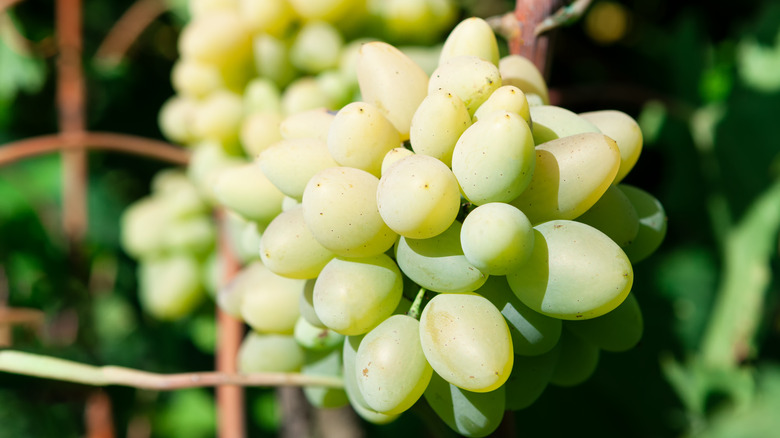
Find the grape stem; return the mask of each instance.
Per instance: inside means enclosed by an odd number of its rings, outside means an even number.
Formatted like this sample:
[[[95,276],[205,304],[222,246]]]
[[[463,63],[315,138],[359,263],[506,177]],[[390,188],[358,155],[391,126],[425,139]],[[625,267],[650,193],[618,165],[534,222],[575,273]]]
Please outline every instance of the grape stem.
[[[422,303],[426,290],[425,288],[421,287],[418,292],[407,314],[409,316],[419,320],[420,316]]]
[[[0,354],[0,371],[95,386],[115,385],[154,390],[173,390],[185,388],[206,387],[225,385],[256,386],[317,386],[339,388],[343,387],[343,379],[332,376],[316,376],[297,373],[247,373],[197,372],[170,374],[153,373],[124,367],[112,366],[95,366],[53,357],[12,350],[2,350]]]

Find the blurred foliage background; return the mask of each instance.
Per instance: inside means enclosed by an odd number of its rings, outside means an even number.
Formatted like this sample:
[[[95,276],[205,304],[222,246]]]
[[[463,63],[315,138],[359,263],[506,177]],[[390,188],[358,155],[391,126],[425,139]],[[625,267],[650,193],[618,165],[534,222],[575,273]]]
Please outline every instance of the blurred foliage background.
[[[670,437],[771,437],[780,431],[780,336],[778,245],[780,221],[780,144],[777,133],[780,110],[780,4],[771,0],[724,2],[649,0],[595,0],[582,20],[555,33],[548,83],[557,104],[574,110],[619,109],[639,119],[645,136],[643,156],[625,181],[657,195],[667,210],[669,227],[666,241],[654,256],[636,265],[634,291],[644,313],[645,335],[639,346],[623,354],[603,353],[595,376],[576,388],[549,388],[533,406],[512,416],[497,433],[529,436]],[[13,328],[14,348],[97,364],[115,364],[164,373],[213,369],[214,317],[208,303],[193,317],[177,323],[158,323],[141,313],[136,294],[135,262],[119,248],[119,217],[124,208],[149,192],[150,178],[166,164],[143,158],[107,152],[89,153],[89,228],[84,249],[85,266],[72,265],[60,226],[61,176],[59,154],[37,157],[0,168],[0,305],[41,309],[46,313],[46,328],[38,333],[22,326]],[[121,64],[109,68],[94,61],[95,51],[116,20],[133,3],[129,0],[84,0],[84,48],[89,130],[122,132],[161,139],[156,116],[163,101],[171,95],[170,69],[176,57],[176,38],[183,22],[178,3],[146,29]],[[54,1],[21,1],[0,18],[0,144],[58,131],[55,101]],[[0,373],[0,437],[83,437],[85,399],[91,388]],[[113,387],[108,388],[118,436],[197,437],[214,436],[213,392],[207,389],[162,393]],[[251,436],[275,436],[280,420],[272,389],[249,389],[247,395]],[[366,425],[369,436],[446,435],[447,431],[427,428],[427,414],[422,410],[385,427]],[[466,12],[484,16],[513,9],[513,2],[461,0]],[[31,52],[19,50],[17,32],[33,43]]]

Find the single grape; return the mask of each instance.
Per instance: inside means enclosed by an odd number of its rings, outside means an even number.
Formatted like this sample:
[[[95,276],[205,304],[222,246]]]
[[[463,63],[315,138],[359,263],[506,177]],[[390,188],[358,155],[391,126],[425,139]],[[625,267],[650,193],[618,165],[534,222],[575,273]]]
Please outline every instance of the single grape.
[[[444,163],[430,156],[415,154],[401,159],[388,168],[379,181],[376,196],[379,212],[385,223],[395,232],[403,236],[416,239],[424,239],[438,235],[448,228],[455,220],[460,207],[460,193],[457,180],[452,172]]]
[[[443,64],[448,60],[455,57],[465,55],[476,56],[497,66],[499,61],[499,52],[497,40],[492,28],[484,19],[477,17],[470,17],[460,22],[450,33],[447,37],[442,48],[439,60],[439,64]]]
[[[138,267],[139,289],[139,297],[142,308],[153,317],[160,320],[178,320],[191,313],[205,299],[205,292],[202,285],[199,272],[201,267],[196,259],[191,254],[180,253],[149,260],[142,260]]]
[[[566,321],[566,327],[572,333],[606,351],[619,352],[629,350],[638,344],[643,334],[643,320],[641,310],[634,294],[629,294],[626,298],[617,308],[606,314],[596,318],[582,321]]]
[[[619,170],[615,178],[615,184],[623,180],[639,159],[643,145],[643,136],[638,123],[630,116],[620,111],[612,110],[602,110],[596,111],[580,113],[579,116],[592,123],[603,133],[616,141],[621,154],[621,162]]]
[[[567,109],[561,107],[550,105],[539,105],[529,108],[530,116],[533,123],[533,135],[535,144],[538,145],[555,139],[567,137],[573,135],[587,133],[600,133],[600,130],[592,123],[575,113]]]
[[[488,276],[471,264],[465,256],[460,242],[461,226],[460,222],[455,221],[450,227],[442,233],[434,237],[426,239],[410,239],[402,236],[395,246],[395,255],[397,263],[404,274],[421,287],[437,292],[452,293],[472,292],[479,288],[486,280]]]
[[[460,136],[471,124],[471,118],[465,106],[458,96],[449,92],[436,90],[424,99],[415,112],[411,122],[410,139],[411,146],[415,153],[431,156],[440,160],[447,166],[451,166],[453,150]]]
[[[531,128],[532,122],[528,100],[522,90],[512,85],[503,85],[495,90],[485,102],[481,104],[474,114],[474,121],[478,121],[481,118],[487,117],[491,113],[497,111],[507,111],[519,115]]]
[[[400,135],[391,122],[385,118],[381,111],[373,105],[363,102],[353,102],[340,109],[335,117],[327,138],[328,148],[335,161],[341,165],[363,170],[377,177],[381,176],[381,168],[384,157],[390,150],[401,146]]]
[[[372,256],[383,253],[393,246],[398,236],[382,219],[377,204],[377,188],[380,180],[366,171],[349,167],[333,167],[324,170],[313,176],[304,190],[302,204],[304,219],[312,235],[322,246],[339,255],[349,257],[359,257]]]
[[[417,64],[399,50],[389,44],[381,42],[370,42],[360,46],[356,68],[359,85],[363,100],[374,105],[382,110],[386,118],[391,121],[400,134],[402,140],[407,140],[409,136],[411,121],[417,108],[427,94],[428,86],[428,76]]]
[[[566,137],[548,142],[536,147],[536,160],[533,175],[527,189],[510,203],[524,212],[532,223],[536,224],[555,219],[574,219],[582,214],[595,204],[611,184],[619,167],[620,156],[615,142],[602,134],[588,133]]]
[[[315,351],[330,351],[341,346],[344,340],[345,336],[337,333],[327,328],[319,327],[313,325],[301,315],[296,322],[293,335],[296,341],[303,347],[308,350]],[[342,354],[339,347],[339,354]]]
[[[347,336],[344,341],[342,350],[344,389],[352,407],[359,416],[365,420],[374,424],[386,424],[391,422],[398,418],[401,414],[388,414],[377,412],[370,407],[364,398],[358,387],[355,360],[360,344],[365,335],[358,335],[356,336]]]
[[[280,276],[272,272],[259,261],[255,261],[243,269],[244,278],[241,284],[244,288],[241,310],[242,319],[257,332],[284,334],[292,334],[296,323],[300,315],[299,306],[300,298],[303,292],[305,280],[292,279]]]
[[[282,202],[285,195],[277,189],[265,175],[259,166],[254,163],[248,163],[242,166],[234,167],[221,172],[215,181],[214,192],[220,204],[238,213],[247,219],[267,224],[282,212]]]
[[[591,226],[574,221],[554,220],[536,226],[534,248],[530,261],[506,275],[509,285],[521,301],[535,311],[561,319],[587,319],[600,316],[616,308],[630,292],[633,280],[633,269],[625,253],[607,236]]]
[[[272,272],[285,277],[301,279],[308,279],[317,277],[324,266],[336,255],[321,245],[314,237],[305,224],[302,207],[298,205],[285,211],[272,220],[265,230],[260,240],[259,253],[262,261]]]
[[[301,199],[305,188],[310,179],[321,170],[338,166],[328,152],[327,145],[324,141],[311,138],[300,138],[280,141],[264,149],[259,155],[256,161],[268,179],[284,194],[297,199]]]
[[[566,330],[564,330],[561,337],[559,357],[552,375],[549,382],[554,385],[564,387],[568,387],[575,386],[584,382],[594,373],[597,367],[600,355],[600,349],[593,344],[580,338]]]
[[[279,126],[279,132],[284,139],[305,138],[313,138],[327,143],[328,133],[335,117],[328,109],[320,107],[300,112],[288,116],[283,119]]]
[[[639,218],[636,210],[626,195],[616,185],[611,185],[594,205],[575,220],[587,224],[603,232],[624,249],[630,245],[637,236],[639,229]]]
[[[506,393],[504,385],[490,392],[470,392],[449,383],[438,375],[434,373],[424,394],[425,399],[437,415],[453,430],[462,436],[471,437],[484,437],[496,430],[504,418]]]
[[[505,383],[511,371],[514,357],[509,329],[499,310],[484,297],[474,294],[439,294],[429,301],[424,308],[420,318],[420,337],[423,350],[428,361],[435,372],[450,383],[468,391],[479,392],[487,392],[495,390]]]
[[[470,212],[463,222],[460,237],[463,253],[467,260],[484,273],[492,275],[504,275],[517,266],[521,265],[527,261],[531,255],[533,249],[534,235],[531,223],[522,211],[511,205],[499,202],[482,204]]]
[[[239,348],[237,359],[239,372],[246,373],[275,372],[294,372],[299,371],[304,361],[304,351],[291,335],[265,334],[250,331],[245,337]]]
[[[347,258],[337,257],[330,261],[321,272],[314,285],[313,298],[315,312],[324,325],[344,335],[354,335],[366,333],[390,316],[401,299],[403,284],[401,273],[394,261],[384,253],[373,257]]]
[[[504,387],[506,395],[506,409],[512,411],[523,409],[531,405],[539,398],[546,388],[558,363],[561,348],[556,343],[556,347],[543,354],[535,356],[525,356],[515,355],[513,369]]]
[[[299,28],[290,49],[290,59],[294,66],[303,72],[310,74],[316,74],[328,69],[337,67],[344,40],[341,34],[334,25],[325,21],[309,21]]]
[[[280,125],[283,120],[281,114],[270,112],[258,112],[249,115],[244,118],[241,125],[239,133],[239,138],[245,154],[252,158],[256,158],[263,150],[283,139],[280,133]]]
[[[480,105],[487,100],[491,93],[502,85],[502,80],[496,65],[476,56],[462,55],[447,59],[433,73],[428,84],[428,94],[440,90],[453,93],[461,99],[472,116]]]
[[[661,244],[666,234],[667,226],[667,219],[665,211],[661,203],[655,197],[643,190],[636,187],[624,184],[621,184],[617,186],[627,197],[636,210],[639,218],[639,229],[636,237],[631,244],[626,247],[625,251],[632,263],[636,263],[645,259],[657,249]]]
[[[419,321],[409,316],[403,315],[393,315],[368,332],[360,343],[355,359],[355,371],[357,379],[357,385],[367,404],[376,411],[391,415],[406,411],[421,397],[431,378],[432,370],[423,353],[420,341]]]
[[[540,104],[546,105],[549,104],[549,98],[548,89],[544,77],[532,61],[520,55],[508,55],[501,58],[499,62],[499,71],[504,85],[511,85],[515,86],[524,92],[527,96],[529,103],[538,100]]]
[[[452,170],[457,179],[463,194],[470,202],[479,205],[491,202],[509,202],[516,198],[528,187],[534,173],[536,156],[531,132],[526,122],[517,114],[505,111],[496,111],[484,117],[470,126],[459,138],[453,151],[452,160]]]

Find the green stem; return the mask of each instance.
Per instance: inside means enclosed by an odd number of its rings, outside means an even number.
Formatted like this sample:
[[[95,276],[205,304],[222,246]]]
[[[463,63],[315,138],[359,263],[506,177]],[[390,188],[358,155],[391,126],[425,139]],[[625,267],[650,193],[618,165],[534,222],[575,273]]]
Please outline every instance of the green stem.
[[[314,376],[295,373],[252,373],[248,374],[211,372],[197,372],[173,374],[160,374],[116,366],[94,366],[52,357],[11,350],[0,351],[0,371],[96,386],[116,385],[147,389],[170,390],[185,388],[227,385],[254,386],[318,386],[340,388],[344,386],[341,378],[330,376]]]
[[[426,289],[421,287],[418,292],[407,314],[407,315],[419,320],[421,312],[421,307],[424,295],[425,295]]]

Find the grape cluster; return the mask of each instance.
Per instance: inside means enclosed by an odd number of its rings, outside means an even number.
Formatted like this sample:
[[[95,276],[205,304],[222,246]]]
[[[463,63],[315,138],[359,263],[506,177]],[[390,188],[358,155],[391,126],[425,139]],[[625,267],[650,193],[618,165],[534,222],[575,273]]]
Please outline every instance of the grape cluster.
[[[497,428],[506,410],[520,410],[535,402],[549,383],[569,387],[585,381],[596,368],[600,351],[627,351],[639,341],[643,328],[641,311],[631,291],[634,264],[651,254],[664,239],[666,220],[662,206],[651,194],[621,182],[640,157],[643,137],[635,120],[618,110],[577,114],[550,104],[545,81],[530,61],[518,55],[500,57],[497,39],[485,20],[470,17],[457,25],[437,52],[435,67],[427,71],[407,53],[378,40],[356,45],[343,69],[353,73],[356,86],[346,104],[318,99],[312,89],[290,98],[297,82],[286,82],[268,73],[245,83],[244,102],[208,105],[225,90],[226,79],[198,103],[207,115],[188,126],[176,99],[195,99],[184,91],[162,109],[161,124],[173,138],[196,145],[188,173],[206,199],[233,212],[232,222],[241,224],[233,240],[247,265],[215,298],[223,310],[245,321],[252,329],[238,352],[242,372],[287,371],[344,377],[344,389],[304,388],[307,398],[317,407],[351,406],[367,421],[386,424],[424,398],[442,420],[461,435],[485,436]],[[298,58],[320,66],[334,64],[320,60],[332,51],[322,35],[309,40],[324,46]],[[234,37],[214,51],[224,57],[247,50]],[[237,115],[229,128],[208,128]],[[278,52],[296,60],[296,45]],[[181,38],[184,60],[188,56],[186,31]],[[254,37],[255,60],[262,44]],[[297,69],[319,69],[298,63]]]

